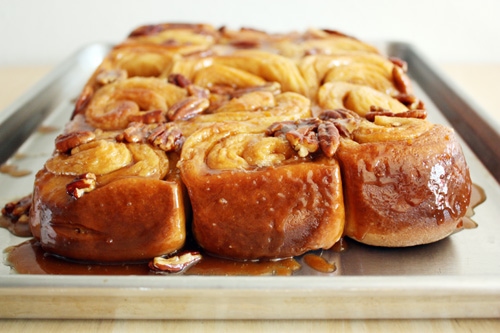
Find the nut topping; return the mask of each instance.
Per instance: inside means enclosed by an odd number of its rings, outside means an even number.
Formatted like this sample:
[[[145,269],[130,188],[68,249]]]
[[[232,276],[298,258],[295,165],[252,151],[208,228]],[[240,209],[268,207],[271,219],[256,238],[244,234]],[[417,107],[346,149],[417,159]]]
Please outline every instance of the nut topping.
[[[422,100],[418,99],[415,95],[402,93],[394,97],[397,99],[397,100],[406,106],[411,110],[420,109],[425,109],[425,106]]]
[[[138,143],[144,143],[149,135],[151,131],[151,126],[148,126],[140,122],[132,122],[123,132],[116,136],[116,140],[119,142]]]
[[[89,142],[93,141],[95,138],[95,133],[88,131],[82,131],[78,132],[73,132],[66,134],[62,134],[56,137],[55,142],[55,146],[57,151],[61,153],[66,153],[76,147]]]
[[[170,74],[167,79],[169,83],[174,84],[182,88],[186,88],[190,85],[192,84],[190,80],[188,78],[181,74]]]
[[[197,252],[185,252],[187,253],[166,258],[162,257],[155,257],[149,264],[149,268],[155,271],[162,272],[172,273],[176,273],[180,272],[193,265],[202,259],[202,255]]]
[[[340,135],[338,130],[333,122],[329,120],[323,121],[317,118],[311,118],[307,119],[301,119],[297,121],[285,121],[273,124],[266,130],[266,135],[275,137],[284,136],[301,158],[321,150],[326,157],[333,157],[337,149],[340,142]]]
[[[66,185],[66,192],[72,197],[76,199],[80,198],[86,193],[91,191],[95,189],[96,185],[96,175],[93,173],[85,173],[78,176],[73,181]]]
[[[171,106],[167,112],[167,116],[170,121],[181,120],[186,120],[191,118],[195,116],[200,113],[204,112],[210,105],[210,101],[206,98],[202,98],[195,96],[190,96],[178,102]]]
[[[411,91],[411,86],[409,78],[405,75],[404,69],[396,65],[393,67],[392,74],[393,79],[396,87],[399,91],[405,94],[409,94]]]
[[[15,202],[10,202],[6,204],[1,210],[2,215],[8,218],[12,223],[21,222],[27,222],[32,202],[32,195],[28,195]]]
[[[150,134],[147,139],[149,143],[167,152],[174,151],[180,151],[185,140],[185,139],[180,129],[177,128],[168,124],[162,124],[154,129]]]
[[[176,127],[173,123],[165,123],[156,125],[151,125],[140,123],[134,123],[136,122],[130,124],[122,133],[116,136],[116,140],[119,142],[138,143],[148,143],[166,152],[176,151],[180,151],[185,140],[185,139],[180,129]]]

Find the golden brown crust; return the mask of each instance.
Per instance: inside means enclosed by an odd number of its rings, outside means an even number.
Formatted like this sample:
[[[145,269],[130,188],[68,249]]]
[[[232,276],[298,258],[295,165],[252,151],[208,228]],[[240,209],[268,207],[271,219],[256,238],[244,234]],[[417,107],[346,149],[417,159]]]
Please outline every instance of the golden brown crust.
[[[283,139],[266,137],[262,130],[251,129],[247,131],[238,123],[213,126],[197,132],[186,141],[179,165],[182,177],[189,193],[193,210],[193,231],[196,241],[207,251],[216,255],[236,259],[264,259],[283,258],[302,254],[310,250],[332,247],[341,237],[344,223],[344,211],[340,171],[337,160],[319,157],[315,160],[299,157]],[[260,156],[265,146],[264,156]]]
[[[384,142],[372,142],[360,144],[350,141],[344,141],[338,151],[344,186],[346,210],[346,235],[359,241],[371,245],[396,247],[430,243],[441,239],[460,229],[461,219],[465,214],[470,200],[471,186],[469,172],[459,144],[452,130],[440,125],[434,125],[431,129],[415,139]]]
[[[134,177],[129,177],[117,180],[75,199],[66,193],[66,185],[74,178],[70,176],[57,176],[43,170],[37,174],[31,213],[31,228],[34,236],[39,239],[42,247],[47,251],[61,256],[85,261],[104,262],[117,262],[145,260],[180,249],[185,243],[185,210],[181,183],[173,181],[169,182],[153,179]]]

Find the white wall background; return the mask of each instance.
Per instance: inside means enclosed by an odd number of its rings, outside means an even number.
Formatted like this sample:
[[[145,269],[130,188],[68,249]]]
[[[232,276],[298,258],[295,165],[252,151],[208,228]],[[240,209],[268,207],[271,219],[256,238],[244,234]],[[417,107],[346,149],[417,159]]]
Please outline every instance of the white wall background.
[[[61,0],[0,0],[0,66],[21,65],[56,64],[87,44],[93,42],[119,42],[137,25],[170,21],[181,22],[199,22],[210,23],[216,26],[226,25],[233,28],[244,26],[272,31],[303,30],[309,27],[328,28],[340,30],[366,41],[391,40],[405,41],[413,44],[432,61],[453,63],[464,62],[500,62],[500,0],[416,0],[412,1],[398,0],[361,1],[295,0],[232,0],[177,0],[173,1],[143,0],[124,0],[120,1],[98,0],[75,1]]]

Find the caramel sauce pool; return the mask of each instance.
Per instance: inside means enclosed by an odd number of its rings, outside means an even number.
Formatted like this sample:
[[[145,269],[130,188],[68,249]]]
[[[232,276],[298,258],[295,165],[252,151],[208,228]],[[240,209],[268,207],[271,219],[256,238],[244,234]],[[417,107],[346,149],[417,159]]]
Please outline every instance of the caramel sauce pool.
[[[147,263],[102,264],[74,262],[46,253],[35,239],[30,239],[22,243],[5,249],[6,255],[6,264],[12,267],[15,272],[21,274],[81,275],[155,275],[162,274],[150,270]],[[202,260],[181,273],[185,275],[227,275],[234,276],[239,275],[256,276],[265,275],[288,276],[299,270],[301,266],[295,258],[290,258],[273,261],[237,261],[213,257],[208,255],[204,255]],[[320,255],[313,253],[306,253],[302,258],[304,264],[321,273],[330,273],[335,272],[336,266],[334,262],[329,262]],[[478,186],[474,184],[471,199],[470,209],[466,217],[459,223],[459,227],[466,229],[476,228],[477,224],[471,218],[474,208],[486,200],[485,192]],[[328,251],[341,252],[348,251],[348,243],[342,238]],[[0,226],[8,229],[14,233],[15,224],[0,215]],[[22,229],[21,223],[18,227]]]
[[[30,239],[18,245],[7,248],[7,264],[11,266],[17,274],[40,274],[63,275],[153,275],[162,274],[150,270],[147,262],[143,263],[113,264],[101,264],[74,262],[70,261],[48,254],[44,251],[36,240]],[[239,275],[259,276],[264,275],[287,276],[300,269],[300,265],[294,258],[289,258],[277,261],[242,262],[225,259],[217,258],[204,254],[202,260],[182,273],[185,275],[228,275],[232,276]]]

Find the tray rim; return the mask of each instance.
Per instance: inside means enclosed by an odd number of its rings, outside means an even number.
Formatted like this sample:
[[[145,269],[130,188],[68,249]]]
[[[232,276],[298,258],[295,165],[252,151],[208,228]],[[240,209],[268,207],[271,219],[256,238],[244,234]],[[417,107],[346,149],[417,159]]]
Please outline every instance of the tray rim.
[[[10,278],[5,287],[0,287],[0,309],[0,317],[11,318],[131,319],[315,319],[424,318],[500,318],[500,280],[493,276],[481,276],[463,277],[446,276],[432,277],[428,276],[394,277],[390,278],[379,276],[337,277],[334,284],[325,277],[229,277],[172,276],[166,281],[164,277],[149,278],[129,276],[113,277],[93,276],[82,285],[78,283],[79,278],[68,279],[64,276],[57,276],[50,282],[42,282],[36,286]],[[91,311],[78,313],[67,308],[68,301],[92,304],[99,313]],[[50,298],[49,312],[39,308],[39,302],[43,302],[45,298]],[[16,301],[16,307],[8,306],[11,298]],[[108,285],[119,282],[112,289]],[[149,285],[144,288],[144,281]]]
[[[412,301],[419,301],[422,307],[419,313],[413,314],[403,309],[389,314],[370,306],[361,316],[357,313],[347,314],[339,305],[330,305],[330,311],[339,310],[338,316],[330,312],[322,317],[314,311],[303,311],[302,318],[379,318],[383,317],[406,318],[410,317],[429,318],[444,317],[442,312],[434,313],[433,303],[453,298],[463,305],[468,305],[482,302],[490,304],[488,310],[481,313],[458,311],[444,313],[445,317],[466,317],[473,318],[500,317],[500,278],[494,275],[446,276],[427,275],[417,276],[335,276],[334,278],[309,276],[278,277],[204,276],[171,276],[167,278],[163,276],[51,276],[48,280],[46,275],[0,275],[0,303],[8,304],[6,298],[34,294],[39,297],[50,297],[55,301],[62,301],[71,296],[81,299],[105,297],[125,297],[128,293],[127,301],[151,296],[152,292],[171,300],[183,293],[202,292],[213,300],[238,298],[238,293],[270,301],[275,298],[290,302],[294,299],[306,300],[310,298],[310,302],[318,302],[324,305],[324,294],[334,298],[352,298],[356,304],[372,297],[381,297],[387,302],[405,306]],[[93,48],[109,48],[113,45],[109,43],[92,43],[82,48],[71,57],[54,69],[16,101],[0,113],[0,126],[8,119],[14,116],[17,109],[38,94],[66,70],[75,64],[75,59],[83,51]],[[53,318],[54,313],[44,313],[44,309],[30,308],[32,312],[12,311],[1,305],[0,318]],[[413,58],[423,59],[413,45],[403,42],[386,42]],[[198,315],[193,316],[186,312],[180,316],[179,312],[175,318],[214,319],[215,314],[209,311],[203,316]],[[238,319],[253,318],[241,313],[241,308],[234,311],[228,309],[224,318]],[[457,89],[426,61],[422,60],[443,82],[446,86],[453,90]],[[115,313],[107,318],[129,318],[137,309],[131,308],[119,314]],[[95,314],[73,313],[71,317],[78,318],[103,318],[108,316]],[[297,313],[293,312],[276,314],[268,318],[297,318]],[[486,123],[488,119],[487,115],[481,108],[474,106],[474,112]],[[120,304],[111,304],[110,308],[120,309],[124,302],[122,298]],[[16,297],[17,303],[27,305],[23,300]],[[160,314],[155,313],[150,316],[157,318]],[[464,100],[472,109],[472,103]],[[57,310],[64,311],[63,305]],[[141,300],[138,305],[145,305]],[[429,306],[428,312],[424,306]]]

